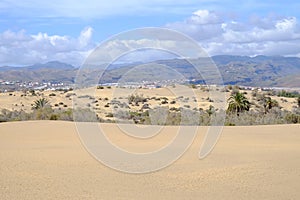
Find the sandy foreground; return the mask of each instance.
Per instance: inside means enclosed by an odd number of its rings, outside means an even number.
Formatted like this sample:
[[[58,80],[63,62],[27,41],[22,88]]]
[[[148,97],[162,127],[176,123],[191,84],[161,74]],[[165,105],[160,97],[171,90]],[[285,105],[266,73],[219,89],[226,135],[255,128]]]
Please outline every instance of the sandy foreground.
[[[1,199],[300,199],[300,125],[257,126],[249,127],[225,127],[221,137],[212,153],[203,160],[198,160],[198,153],[206,131],[207,127],[200,127],[197,136],[189,150],[177,161],[172,165],[160,171],[141,175],[123,173],[111,169],[103,165],[89,154],[82,145],[77,134],[75,124],[71,122],[42,121],[16,122],[0,124],[0,193]],[[119,133],[114,124],[106,124],[105,127],[112,141],[121,147],[128,150],[146,152],[162,146],[170,140],[175,128],[170,126],[164,130],[164,134],[155,137],[150,140],[145,140],[133,142],[131,138]]]

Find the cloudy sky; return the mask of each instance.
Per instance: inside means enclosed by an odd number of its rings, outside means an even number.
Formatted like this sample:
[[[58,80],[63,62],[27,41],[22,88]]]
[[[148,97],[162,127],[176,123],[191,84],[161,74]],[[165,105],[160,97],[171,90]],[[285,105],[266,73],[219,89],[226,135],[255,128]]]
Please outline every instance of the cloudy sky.
[[[7,65],[28,65],[36,63],[57,60],[79,66],[93,49],[103,41],[115,34],[135,28],[150,27],[162,27],[177,30],[193,38],[211,55],[227,54],[232,55],[269,55],[300,56],[300,13],[300,4],[293,0],[267,0],[263,1],[255,0],[236,1],[230,0],[187,0],[183,1],[171,0],[129,0],[123,1],[111,0],[107,1],[101,0],[54,0],[50,1],[32,0],[1,0],[0,5],[0,66]]]

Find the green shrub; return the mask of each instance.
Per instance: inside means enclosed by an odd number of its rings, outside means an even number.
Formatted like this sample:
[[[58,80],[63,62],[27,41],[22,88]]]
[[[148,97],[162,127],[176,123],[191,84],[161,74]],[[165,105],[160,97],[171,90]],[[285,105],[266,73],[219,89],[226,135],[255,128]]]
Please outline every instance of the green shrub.
[[[277,96],[282,97],[286,97],[291,98],[300,97],[300,96],[299,92],[295,91],[289,92],[285,90],[281,90],[281,91],[277,93]]]
[[[168,104],[168,101],[164,100],[160,103],[163,104]]]
[[[230,122],[227,122],[226,121],[225,126],[235,126],[235,124]]]
[[[287,113],[289,114],[285,115],[285,119],[287,123],[292,123],[297,124],[295,123],[300,123],[300,115],[299,115],[292,113]]]
[[[78,108],[73,110],[73,117],[75,121],[82,122],[99,122],[99,118],[97,114],[93,111],[92,110],[87,108],[83,109],[82,108]]]
[[[50,120],[58,120],[58,115],[57,114],[53,114],[50,116]]]
[[[51,115],[53,114],[53,110],[49,107],[44,107],[46,108],[42,108],[40,109],[34,110],[33,115],[33,119],[38,120],[46,120],[50,119]]]
[[[111,118],[114,116],[113,113],[109,113],[105,116]]]
[[[137,95],[139,94],[133,95],[133,94],[127,97],[129,105],[130,104],[134,104],[143,103],[147,102],[148,99],[143,97],[143,95]]]

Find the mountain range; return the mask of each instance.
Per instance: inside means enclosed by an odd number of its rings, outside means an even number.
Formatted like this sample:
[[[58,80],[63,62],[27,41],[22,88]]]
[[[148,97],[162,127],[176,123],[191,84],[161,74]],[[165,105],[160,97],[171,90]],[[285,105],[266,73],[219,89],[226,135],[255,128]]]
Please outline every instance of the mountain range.
[[[218,55],[211,58],[217,66],[225,84],[230,85],[258,86],[263,87],[300,87],[300,58],[296,57],[268,56],[258,56],[254,57],[240,56]],[[150,80],[174,79],[185,78],[200,83],[205,81],[192,65],[184,59],[170,59],[166,60],[160,60],[144,63],[129,63],[120,65],[114,64],[109,66],[104,73],[100,81],[102,83],[116,82],[121,81],[136,82],[145,80],[152,81]],[[19,67],[6,66],[0,67],[0,80],[11,81],[63,82],[69,84],[73,84],[79,68],[62,62],[54,61],[42,64],[36,64],[31,66]],[[84,72],[87,80],[92,80],[97,77],[100,68],[92,67]],[[193,59],[193,63],[208,63],[208,60],[199,58]],[[206,64],[199,64],[203,67]]]

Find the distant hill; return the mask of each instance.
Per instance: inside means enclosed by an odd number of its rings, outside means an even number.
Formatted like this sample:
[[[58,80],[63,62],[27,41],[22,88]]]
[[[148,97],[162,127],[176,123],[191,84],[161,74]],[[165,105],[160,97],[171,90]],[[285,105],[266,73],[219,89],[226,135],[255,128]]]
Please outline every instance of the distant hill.
[[[54,81],[54,82],[58,81],[68,83],[73,83],[77,69],[73,66],[72,65],[56,61],[51,61],[53,62],[49,62],[42,64],[35,64],[31,66],[19,67],[9,67],[11,66],[0,67],[0,80],[13,81],[36,81],[40,82],[44,81],[48,82],[49,81]]]
[[[218,56],[213,56],[212,59],[219,69],[225,84],[253,86],[300,87],[300,58],[295,57],[267,56],[258,56],[254,57],[242,56],[235,56],[222,55]],[[159,60],[147,63],[135,63],[112,65],[106,70],[101,80],[102,83],[109,82],[128,81],[132,81],[172,79],[179,79],[181,78],[192,79],[200,83],[204,81],[202,77],[197,72],[190,63],[182,59],[170,59],[168,60]],[[25,67],[0,67],[0,79],[12,81],[56,81],[68,83],[74,83],[75,78],[78,68],[68,64],[55,61],[42,64],[37,64]],[[85,76],[88,82],[99,75],[96,67],[92,67],[87,70]],[[192,61],[199,63],[207,63],[206,59],[195,59]],[[126,74],[126,80],[121,78]],[[205,68],[205,64],[201,65]]]
[[[224,84],[229,85],[261,86],[284,87],[300,87],[300,58],[292,57],[287,57],[275,56],[277,57],[263,56],[250,57],[246,56],[232,56],[222,55],[220,56],[213,56],[212,59],[217,66],[223,78]],[[182,59],[172,59],[168,60],[160,60],[146,64],[150,66],[161,65],[171,69],[166,77],[177,79],[183,76],[187,79],[194,79],[198,82],[201,83],[205,81],[194,68],[190,63]],[[134,69],[135,65],[129,65],[122,68],[108,70],[104,78],[104,82],[115,82],[124,74],[129,72]],[[210,63],[208,59],[205,59],[195,59],[192,61],[199,64],[201,70],[205,71],[205,68],[209,68]],[[139,73],[139,79],[155,79],[156,76],[150,76],[158,72],[152,72],[148,69],[143,71],[143,73]],[[159,70],[167,75],[166,69]],[[173,71],[177,71],[177,76],[175,75]],[[134,80],[134,77],[127,75]],[[149,69],[158,69],[153,67]]]
[[[239,85],[260,86],[300,87],[300,82],[296,81],[300,76],[300,58],[292,57],[284,57],[278,56],[274,57],[264,56],[249,57],[243,56],[214,56],[213,59],[216,64],[219,68],[223,77],[225,84]]]

